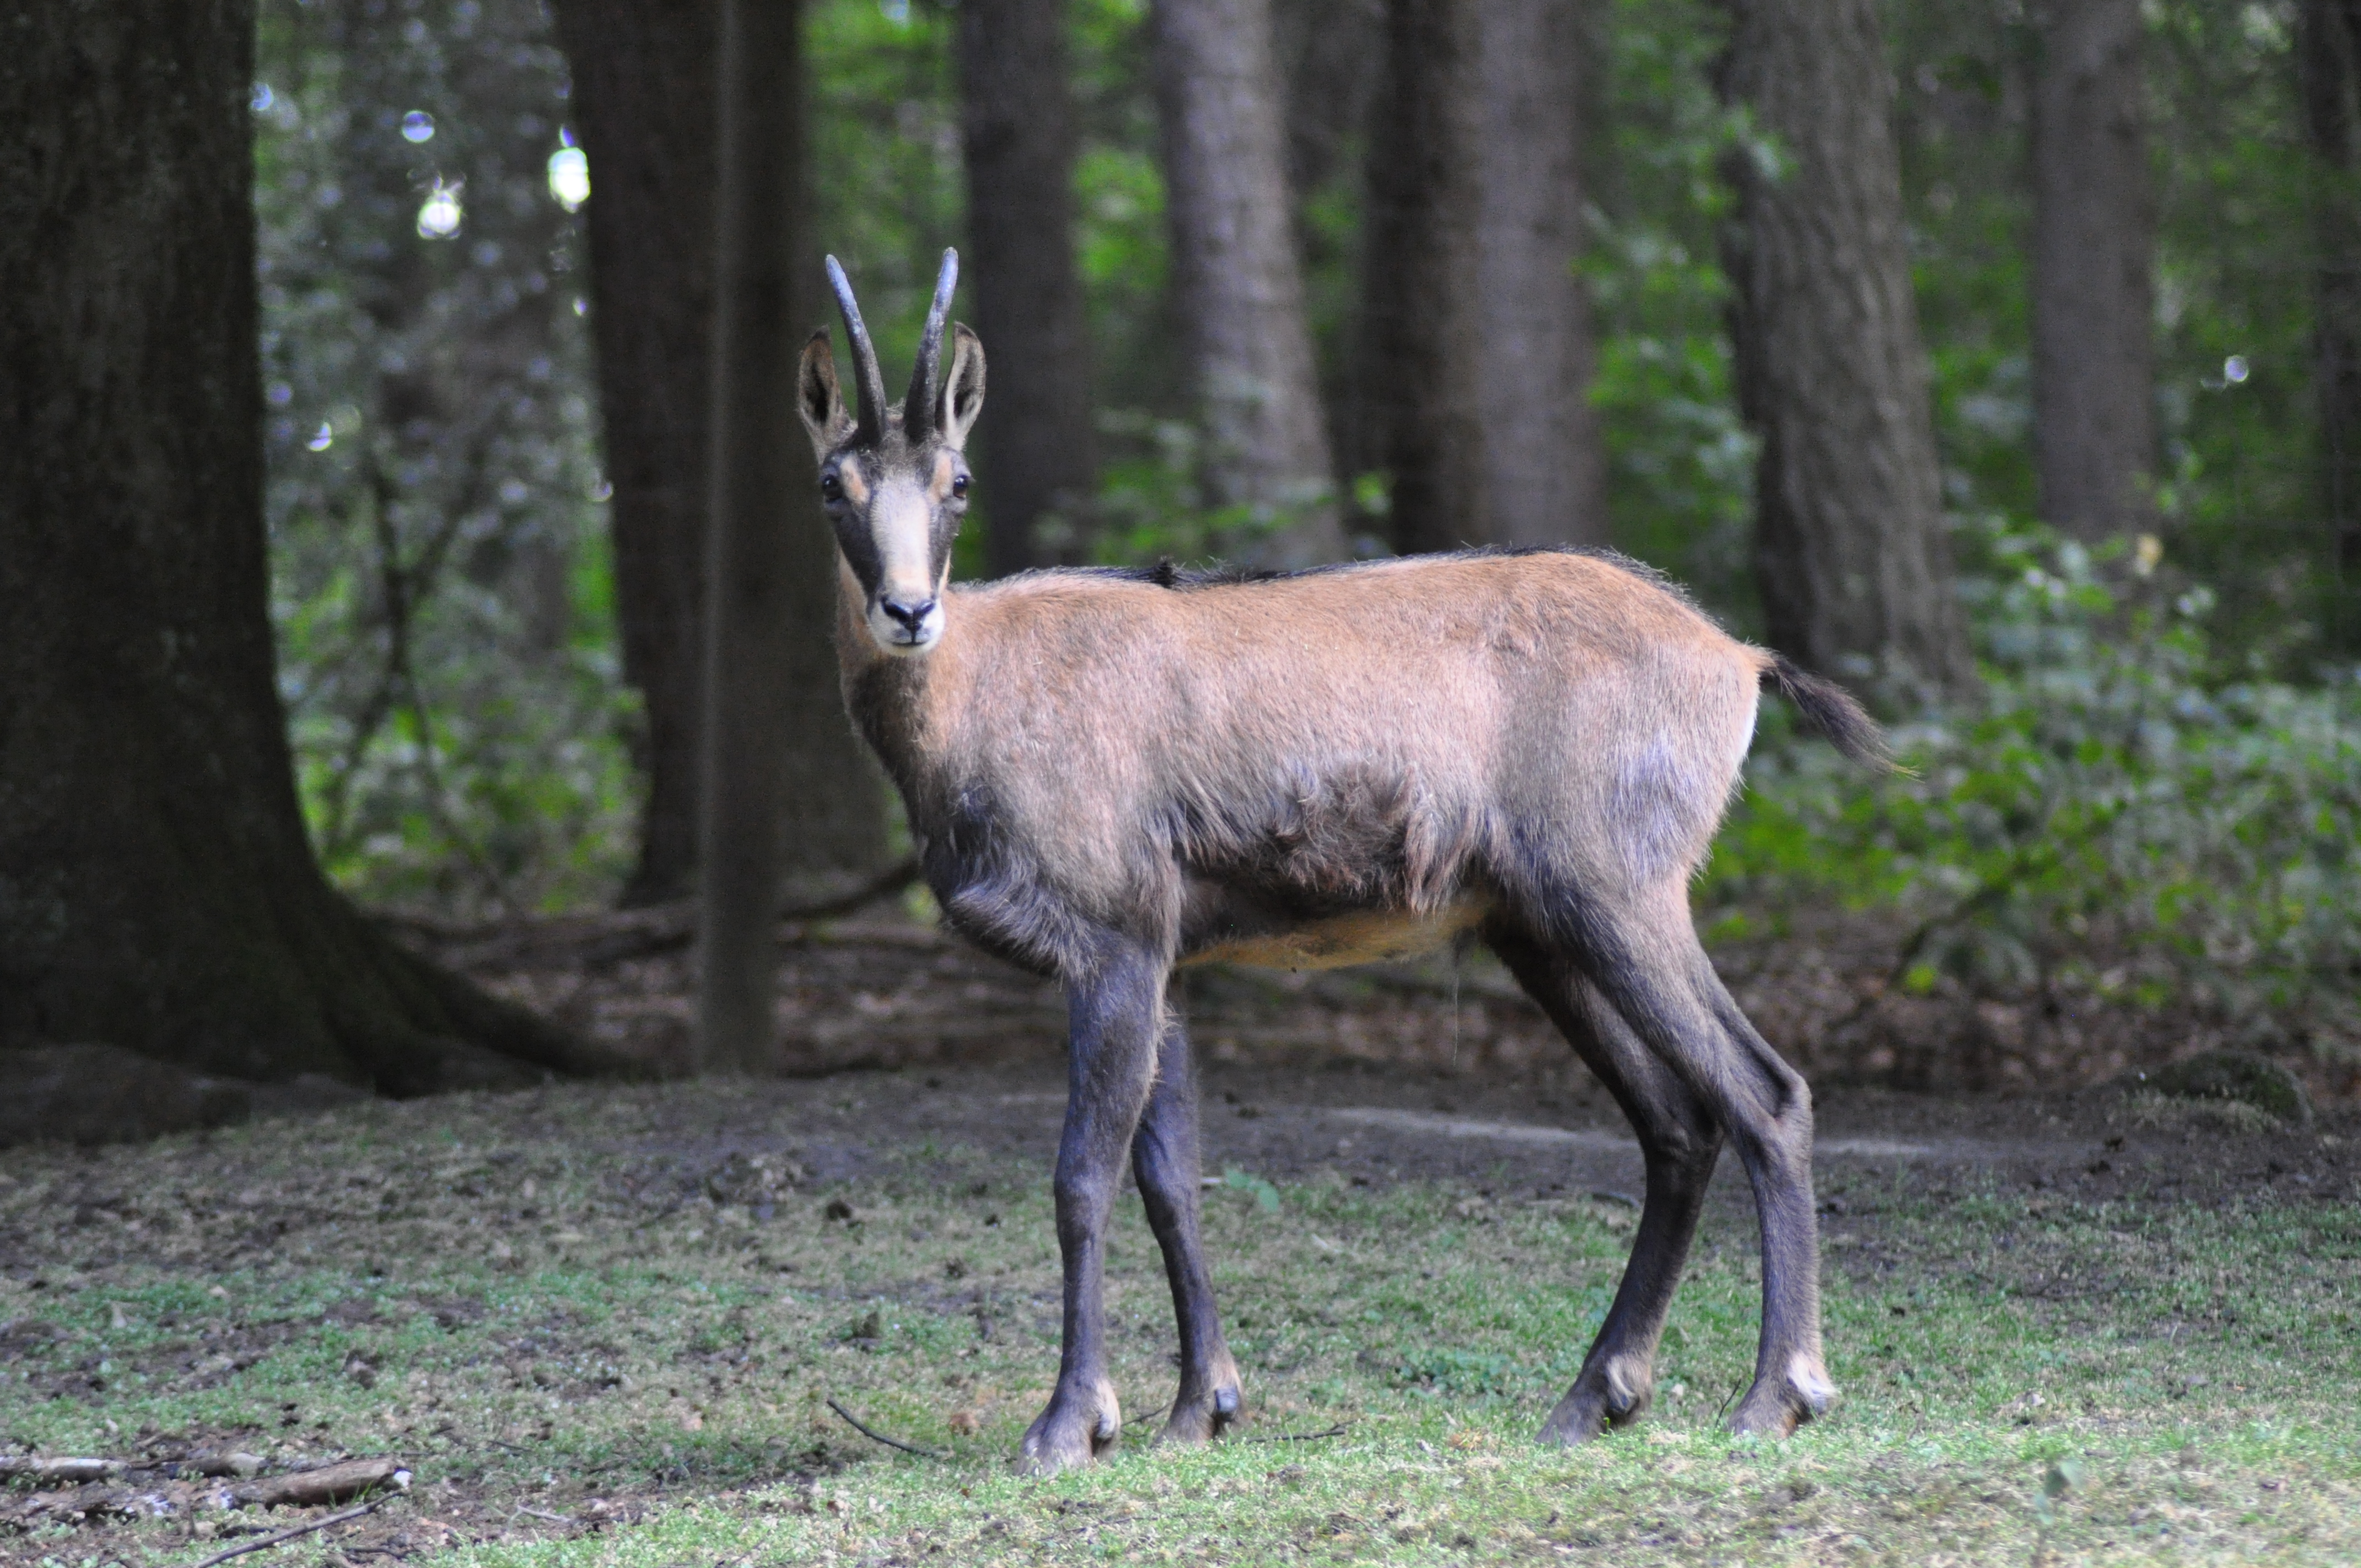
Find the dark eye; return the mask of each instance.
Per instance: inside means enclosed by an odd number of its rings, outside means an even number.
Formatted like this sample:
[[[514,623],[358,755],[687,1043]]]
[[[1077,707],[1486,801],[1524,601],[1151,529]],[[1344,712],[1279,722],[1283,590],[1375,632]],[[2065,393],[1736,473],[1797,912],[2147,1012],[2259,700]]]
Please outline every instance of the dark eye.
[[[954,477],[951,487],[951,493],[956,498],[965,499],[970,484],[970,476],[961,473]]]
[[[842,487],[836,474],[830,473],[822,475],[819,483],[820,492],[826,500],[834,501],[841,499],[843,494]]]

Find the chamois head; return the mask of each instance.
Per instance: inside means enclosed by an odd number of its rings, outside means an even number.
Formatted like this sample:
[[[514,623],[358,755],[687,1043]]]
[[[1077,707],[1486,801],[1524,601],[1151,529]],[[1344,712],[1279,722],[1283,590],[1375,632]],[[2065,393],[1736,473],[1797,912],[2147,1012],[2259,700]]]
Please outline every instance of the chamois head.
[[[970,483],[963,445],[983,401],[984,360],[979,338],[963,324],[953,324],[950,374],[939,375],[946,317],[957,277],[957,253],[946,250],[906,398],[900,408],[888,408],[876,356],[841,265],[830,255],[826,263],[855,360],[857,413],[845,410],[827,330],[816,332],[801,355],[797,408],[818,457],[821,502],[835,532],[842,564],[862,594],[865,623],[877,643],[891,655],[922,655],[939,640],[943,630],[942,597]]]

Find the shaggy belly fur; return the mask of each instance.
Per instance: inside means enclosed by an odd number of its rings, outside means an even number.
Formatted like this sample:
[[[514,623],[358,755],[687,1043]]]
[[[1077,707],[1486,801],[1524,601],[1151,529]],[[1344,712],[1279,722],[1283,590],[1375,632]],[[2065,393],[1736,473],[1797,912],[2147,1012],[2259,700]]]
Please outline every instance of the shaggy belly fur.
[[[1489,901],[1468,896],[1428,912],[1389,910],[1359,912],[1278,927],[1211,932],[1191,944],[1180,961],[1183,966],[1216,962],[1289,970],[1317,970],[1411,958],[1441,948],[1480,923],[1490,910]]]

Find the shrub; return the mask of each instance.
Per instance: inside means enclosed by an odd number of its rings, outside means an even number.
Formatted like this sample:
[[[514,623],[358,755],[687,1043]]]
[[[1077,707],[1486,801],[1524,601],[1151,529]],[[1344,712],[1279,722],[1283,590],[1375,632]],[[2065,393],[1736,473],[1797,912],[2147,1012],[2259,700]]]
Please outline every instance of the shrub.
[[[1705,901],[1727,928],[1809,898],[1899,913],[1894,982],[1922,992],[1949,980],[1987,994],[2076,993],[2140,1007],[2193,1009],[2254,1044],[2305,1042],[2326,1056],[2360,1056],[2361,867],[2361,671],[2334,671],[2310,688],[2269,677],[2277,648],[2229,658],[2205,636],[2211,592],[2158,572],[2152,543],[2132,561],[2097,559],[2080,546],[1991,523],[1983,532],[1990,574],[1973,587],[1985,681],[1980,697],[1896,730],[1911,776],[1868,778],[1821,748],[1770,733],[1708,874]]]

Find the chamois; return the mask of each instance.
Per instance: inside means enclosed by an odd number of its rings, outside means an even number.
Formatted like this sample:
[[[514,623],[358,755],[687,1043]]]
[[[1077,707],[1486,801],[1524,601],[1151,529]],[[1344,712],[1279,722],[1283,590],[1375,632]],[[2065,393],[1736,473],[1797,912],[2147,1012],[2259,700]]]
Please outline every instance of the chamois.
[[[1244,579],[1097,569],[1040,570],[983,585],[950,584],[950,552],[971,485],[962,450],[984,399],[984,353],[967,326],[951,325],[948,370],[940,363],[957,257],[947,251],[906,400],[889,409],[876,356],[841,267],[827,263],[859,378],[848,414],[825,328],[803,350],[797,395],[839,551],[838,645],[849,712],[901,790],[928,882],[949,923],[987,949],[1063,982],[1070,1006],[1070,1094],[1053,1187],[1064,1287],[1062,1363],[1053,1395],[1023,1440],[1023,1462],[1039,1473],[1086,1463],[1116,1442],[1123,1420],[1105,1360],[1102,1280],[1106,1229],[1126,1149],[1170,1276],[1180,1343],[1179,1386],[1162,1437],[1203,1442],[1239,1418],[1240,1377],[1218,1322],[1199,1231],[1200,1145],[1189,1046],[1167,989],[1175,966],[1213,959],[1304,969],[1407,955],[1470,933],[1497,953],[1619,1102],[1645,1156],[1646,1196],[1631,1258],[1610,1311],[1541,1437],[1574,1443],[1635,1419],[1651,1400],[1653,1354],[1725,1133],[1734,1141],[1757,1198],[1763,1245],[1763,1320],[1755,1379],[1730,1420],[1736,1431],[1784,1435],[1831,1401],[1820,1340],[1807,1086],[1752,1026],[1719,980],[1694,931],[1686,892],[1740,777],[1763,683],[1773,685],[1850,757],[1881,762],[1883,738],[1849,695],[1721,630],[1676,592],[1628,562],[1583,553],[1468,551]]]

